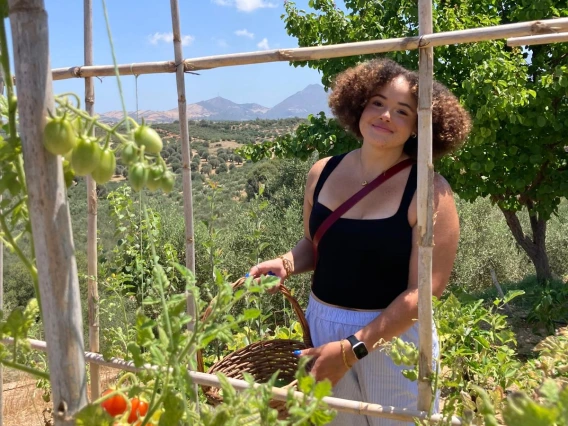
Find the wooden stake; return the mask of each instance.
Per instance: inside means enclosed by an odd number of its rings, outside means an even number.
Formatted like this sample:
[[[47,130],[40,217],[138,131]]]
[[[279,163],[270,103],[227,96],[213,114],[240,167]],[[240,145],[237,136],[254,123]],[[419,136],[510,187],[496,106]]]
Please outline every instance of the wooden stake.
[[[560,32],[562,33],[539,35],[533,36],[521,37],[509,38],[507,41],[507,45],[511,47],[515,46],[536,45],[561,42],[568,42],[568,32]]]
[[[47,349],[55,422],[55,426],[74,425],[73,416],[87,403],[83,335],[80,294],[70,216],[61,158],[48,153],[43,146],[43,130],[45,126],[48,108],[53,108],[52,80],[50,71],[47,15],[43,0],[9,0],[9,14],[16,73],[18,77],[18,101],[19,127],[24,159],[29,208],[39,280],[39,285],[46,339],[50,344]]]
[[[429,412],[432,401],[432,346],[433,342],[432,331],[432,262],[433,240],[433,175],[432,152],[432,99],[433,77],[433,47],[422,47],[419,52],[419,86],[418,109],[418,161],[417,216],[419,236],[418,259],[418,290],[419,350],[418,409]],[[433,32],[432,17],[432,0],[419,0],[419,34],[423,37]]]
[[[179,8],[178,0],[170,0],[175,60],[178,65],[176,73],[176,78],[178,98],[178,106],[180,133],[180,140],[182,151],[182,159],[183,165],[182,169],[185,233],[185,252],[186,267],[195,274],[195,260],[194,241],[192,187],[190,163],[191,159],[191,148],[189,138],[186,97],[185,79],[183,63],[183,53],[181,41],[181,30]],[[187,305],[186,310],[191,319],[188,325],[188,329],[193,332],[197,313],[195,300],[193,293],[187,292]],[[198,394],[197,384],[194,384],[196,399]]]
[[[184,71],[193,71],[240,65],[284,61],[304,61],[397,51],[411,50],[423,47],[433,47],[454,44],[459,44],[564,31],[568,31],[568,17],[548,20],[534,21],[455,31],[426,34],[421,36],[349,43],[334,45],[298,48],[239,53],[188,59],[184,60]],[[79,66],[53,69],[53,80],[101,76],[115,76],[114,65],[84,67]],[[176,61],[161,61],[118,65],[120,75],[135,75],[176,72]]]
[[[99,331],[98,280],[97,231],[97,201],[96,183],[90,175],[86,177],[87,185],[87,200],[88,222],[87,244],[88,278],[88,310],[89,332],[89,346],[91,352],[99,352]],[[84,0],[84,63],[88,66],[93,65],[93,33],[92,0]],[[100,395],[100,372],[98,364],[90,363],[90,380],[91,400],[97,400]],[[88,77],[85,81],[85,102],[86,110],[92,117],[94,114],[94,83],[92,78]],[[90,134],[95,135],[94,126]]]

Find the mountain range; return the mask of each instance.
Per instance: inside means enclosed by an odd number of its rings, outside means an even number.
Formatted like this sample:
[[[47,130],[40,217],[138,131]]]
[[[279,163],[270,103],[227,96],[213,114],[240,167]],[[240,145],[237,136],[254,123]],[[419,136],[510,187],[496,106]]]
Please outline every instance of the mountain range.
[[[211,120],[220,121],[224,120],[241,121],[260,119],[277,119],[297,117],[304,118],[311,114],[316,114],[323,110],[327,116],[331,115],[327,102],[328,95],[322,85],[312,84],[302,90],[288,97],[273,107],[269,108],[255,103],[238,104],[221,97],[217,97],[207,100],[187,105],[188,120]],[[165,111],[141,110],[127,113],[132,117],[140,119],[144,118],[146,122],[155,123],[166,123],[178,120],[178,107]],[[122,111],[111,111],[100,115],[101,121],[110,123],[119,121],[123,116]]]

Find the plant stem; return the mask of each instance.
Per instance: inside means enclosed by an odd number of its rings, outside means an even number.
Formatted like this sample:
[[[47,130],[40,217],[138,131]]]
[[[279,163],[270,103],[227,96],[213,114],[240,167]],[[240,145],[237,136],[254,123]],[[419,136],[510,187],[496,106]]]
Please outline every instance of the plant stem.
[[[5,240],[9,243],[11,247],[30,272],[35,283],[37,280],[37,271],[35,267],[25,255],[15,241],[9,229],[5,219],[4,215],[0,214],[0,226],[4,235]],[[39,303],[39,294],[35,294],[38,299]]]
[[[116,77],[122,106],[125,119],[129,118],[128,117],[124,99],[120,77],[114,48],[113,41],[107,9],[105,0],[102,0],[104,14],[107,32],[110,44],[111,51],[115,72]],[[130,132],[130,125],[128,120],[126,120],[126,124],[127,132]]]
[[[8,367],[16,369],[38,377],[43,379],[50,380],[49,374],[45,372],[37,370],[22,364],[3,359],[0,359],[0,363]]]

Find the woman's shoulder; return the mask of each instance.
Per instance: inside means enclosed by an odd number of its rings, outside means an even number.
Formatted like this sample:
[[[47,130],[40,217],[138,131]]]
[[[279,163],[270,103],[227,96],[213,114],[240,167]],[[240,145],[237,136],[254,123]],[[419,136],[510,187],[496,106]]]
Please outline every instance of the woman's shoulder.
[[[328,162],[332,157],[328,157],[317,160],[319,161],[313,164],[308,173],[306,185],[306,195],[311,199],[313,196],[317,183],[322,172]]]
[[[434,171],[433,185],[434,183],[434,194],[439,196],[442,195],[449,195],[453,197],[453,192],[450,184],[445,177],[438,173]]]

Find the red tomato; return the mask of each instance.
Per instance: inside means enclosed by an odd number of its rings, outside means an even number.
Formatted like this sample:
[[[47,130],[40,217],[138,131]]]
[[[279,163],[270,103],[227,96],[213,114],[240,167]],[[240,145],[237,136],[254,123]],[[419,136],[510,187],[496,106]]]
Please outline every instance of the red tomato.
[[[148,410],[148,403],[135,397],[131,399],[131,409],[130,414],[128,418],[128,422],[131,423],[144,417]]]
[[[115,395],[102,402],[101,406],[107,413],[113,417],[115,417],[122,414],[126,411],[127,407],[127,401],[123,396],[119,395]],[[114,390],[108,389],[103,392],[102,396],[106,396]]]

